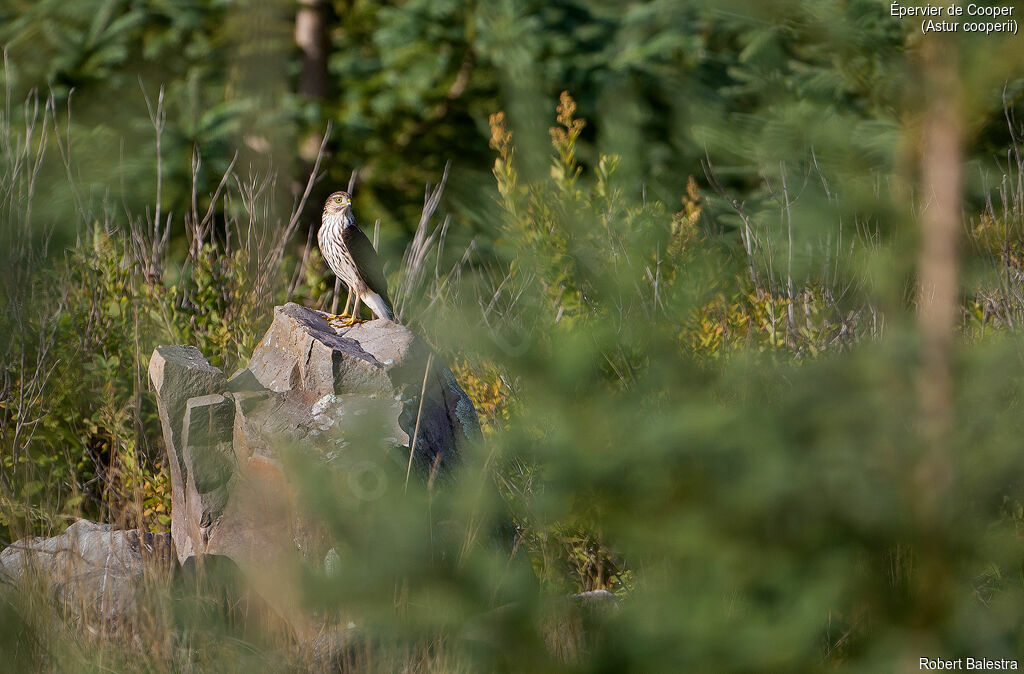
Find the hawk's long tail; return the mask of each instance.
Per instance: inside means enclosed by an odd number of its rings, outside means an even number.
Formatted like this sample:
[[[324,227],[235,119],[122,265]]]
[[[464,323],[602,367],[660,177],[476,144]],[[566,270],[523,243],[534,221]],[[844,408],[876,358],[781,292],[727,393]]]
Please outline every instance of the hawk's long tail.
[[[380,294],[369,291],[362,298],[363,302],[371,309],[376,316],[394,321],[394,314],[388,303]]]

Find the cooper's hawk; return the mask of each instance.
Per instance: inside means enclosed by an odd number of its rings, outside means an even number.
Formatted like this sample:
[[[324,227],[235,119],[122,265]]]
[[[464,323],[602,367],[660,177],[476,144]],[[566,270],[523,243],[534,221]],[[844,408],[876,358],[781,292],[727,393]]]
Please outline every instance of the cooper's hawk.
[[[350,289],[342,315],[328,315],[328,321],[341,327],[350,326],[363,320],[359,318],[360,303],[364,302],[378,317],[393,320],[394,316],[387,290],[387,285],[380,260],[371,242],[358,226],[352,210],[351,197],[347,192],[339,191],[332,194],[326,201],[318,234],[318,243],[323,256],[331,269]],[[349,306],[354,300],[354,306],[349,314]]]

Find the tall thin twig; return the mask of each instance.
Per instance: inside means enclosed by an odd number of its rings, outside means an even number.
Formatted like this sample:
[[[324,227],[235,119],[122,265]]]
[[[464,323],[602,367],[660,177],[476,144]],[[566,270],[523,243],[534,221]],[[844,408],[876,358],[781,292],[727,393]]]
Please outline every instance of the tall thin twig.
[[[433,357],[432,351],[428,356],[421,388],[415,427],[413,436],[410,443],[409,457],[405,479],[405,489],[407,492],[411,468],[415,451],[417,444],[422,416],[426,388],[429,374],[431,369]]]

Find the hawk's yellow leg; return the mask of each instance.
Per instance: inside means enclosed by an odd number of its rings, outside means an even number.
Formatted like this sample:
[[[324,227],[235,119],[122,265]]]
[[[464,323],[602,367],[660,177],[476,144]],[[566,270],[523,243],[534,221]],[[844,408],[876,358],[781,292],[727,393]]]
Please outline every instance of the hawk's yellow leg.
[[[349,312],[349,308],[353,298],[351,290],[348,291],[345,305],[341,314],[332,314],[328,312],[323,312],[323,316],[328,323],[333,326],[337,322],[343,322],[353,317]]]
[[[359,318],[359,312],[361,301],[359,296],[355,294],[354,303],[352,310],[352,314],[343,318],[337,323],[332,323],[330,324],[336,327],[350,327],[357,324],[365,322],[365,319]],[[348,308],[346,304],[346,309]]]
[[[354,297],[350,291],[343,313],[338,315],[327,315],[326,317],[330,326],[338,328],[345,327],[351,327],[357,324],[366,322],[366,319],[362,319],[358,317],[358,313],[360,302],[358,297]],[[354,301],[351,315],[349,312],[349,306],[353,299]]]

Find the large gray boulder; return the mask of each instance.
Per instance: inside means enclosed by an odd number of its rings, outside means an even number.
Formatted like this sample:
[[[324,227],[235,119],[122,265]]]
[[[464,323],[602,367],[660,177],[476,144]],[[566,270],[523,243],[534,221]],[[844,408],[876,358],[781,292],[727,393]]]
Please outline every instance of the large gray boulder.
[[[275,309],[272,324],[244,368],[228,379],[193,347],[161,346],[154,351],[150,366],[172,478],[172,535],[180,562],[194,555],[213,554],[229,556],[258,586],[261,576],[270,586],[286,583],[285,575],[294,572],[296,554],[321,560],[331,545],[320,538],[316,526],[303,518],[294,485],[286,471],[286,452],[298,450],[322,463],[325,470],[352,470],[343,459],[355,442],[381,447],[379,461],[399,462],[404,471],[414,437],[413,466],[420,479],[445,479],[469,444],[479,438],[479,426],[473,405],[452,374],[422,339],[394,321],[376,320],[348,328],[331,328],[321,313],[292,303]]]
[[[28,589],[42,589],[48,592],[53,603],[68,616],[111,627],[134,620],[140,609],[141,590],[146,581],[165,576],[173,567],[172,543],[169,535],[119,529],[85,520],[78,520],[60,535],[48,538],[34,537],[18,540],[0,552],[0,585],[19,592]]]
[[[407,448],[414,434],[417,438],[415,455],[426,468],[442,470],[456,462],[462,447],[479,436],[479,424],[471,400],[459,386],[449,368],[439,361],[425,342],[405,327],[386,320],[374,320],[348,328],[336,329],[330,327],[320,312],[290,303],[276,308],[272,325],[252,354],[248,368],[231,379],[239,380],[238,389],[254,379],[264,388],[276,393],[291,393],[313,403],[310,407],[317,427],[341,421],[341,416],[325,415],[325,410],[337,406],[339,396],[356,395],[386,398],[397,402],[395,409],[399,444]],[[424,392],[421,408],[420,390]]]

